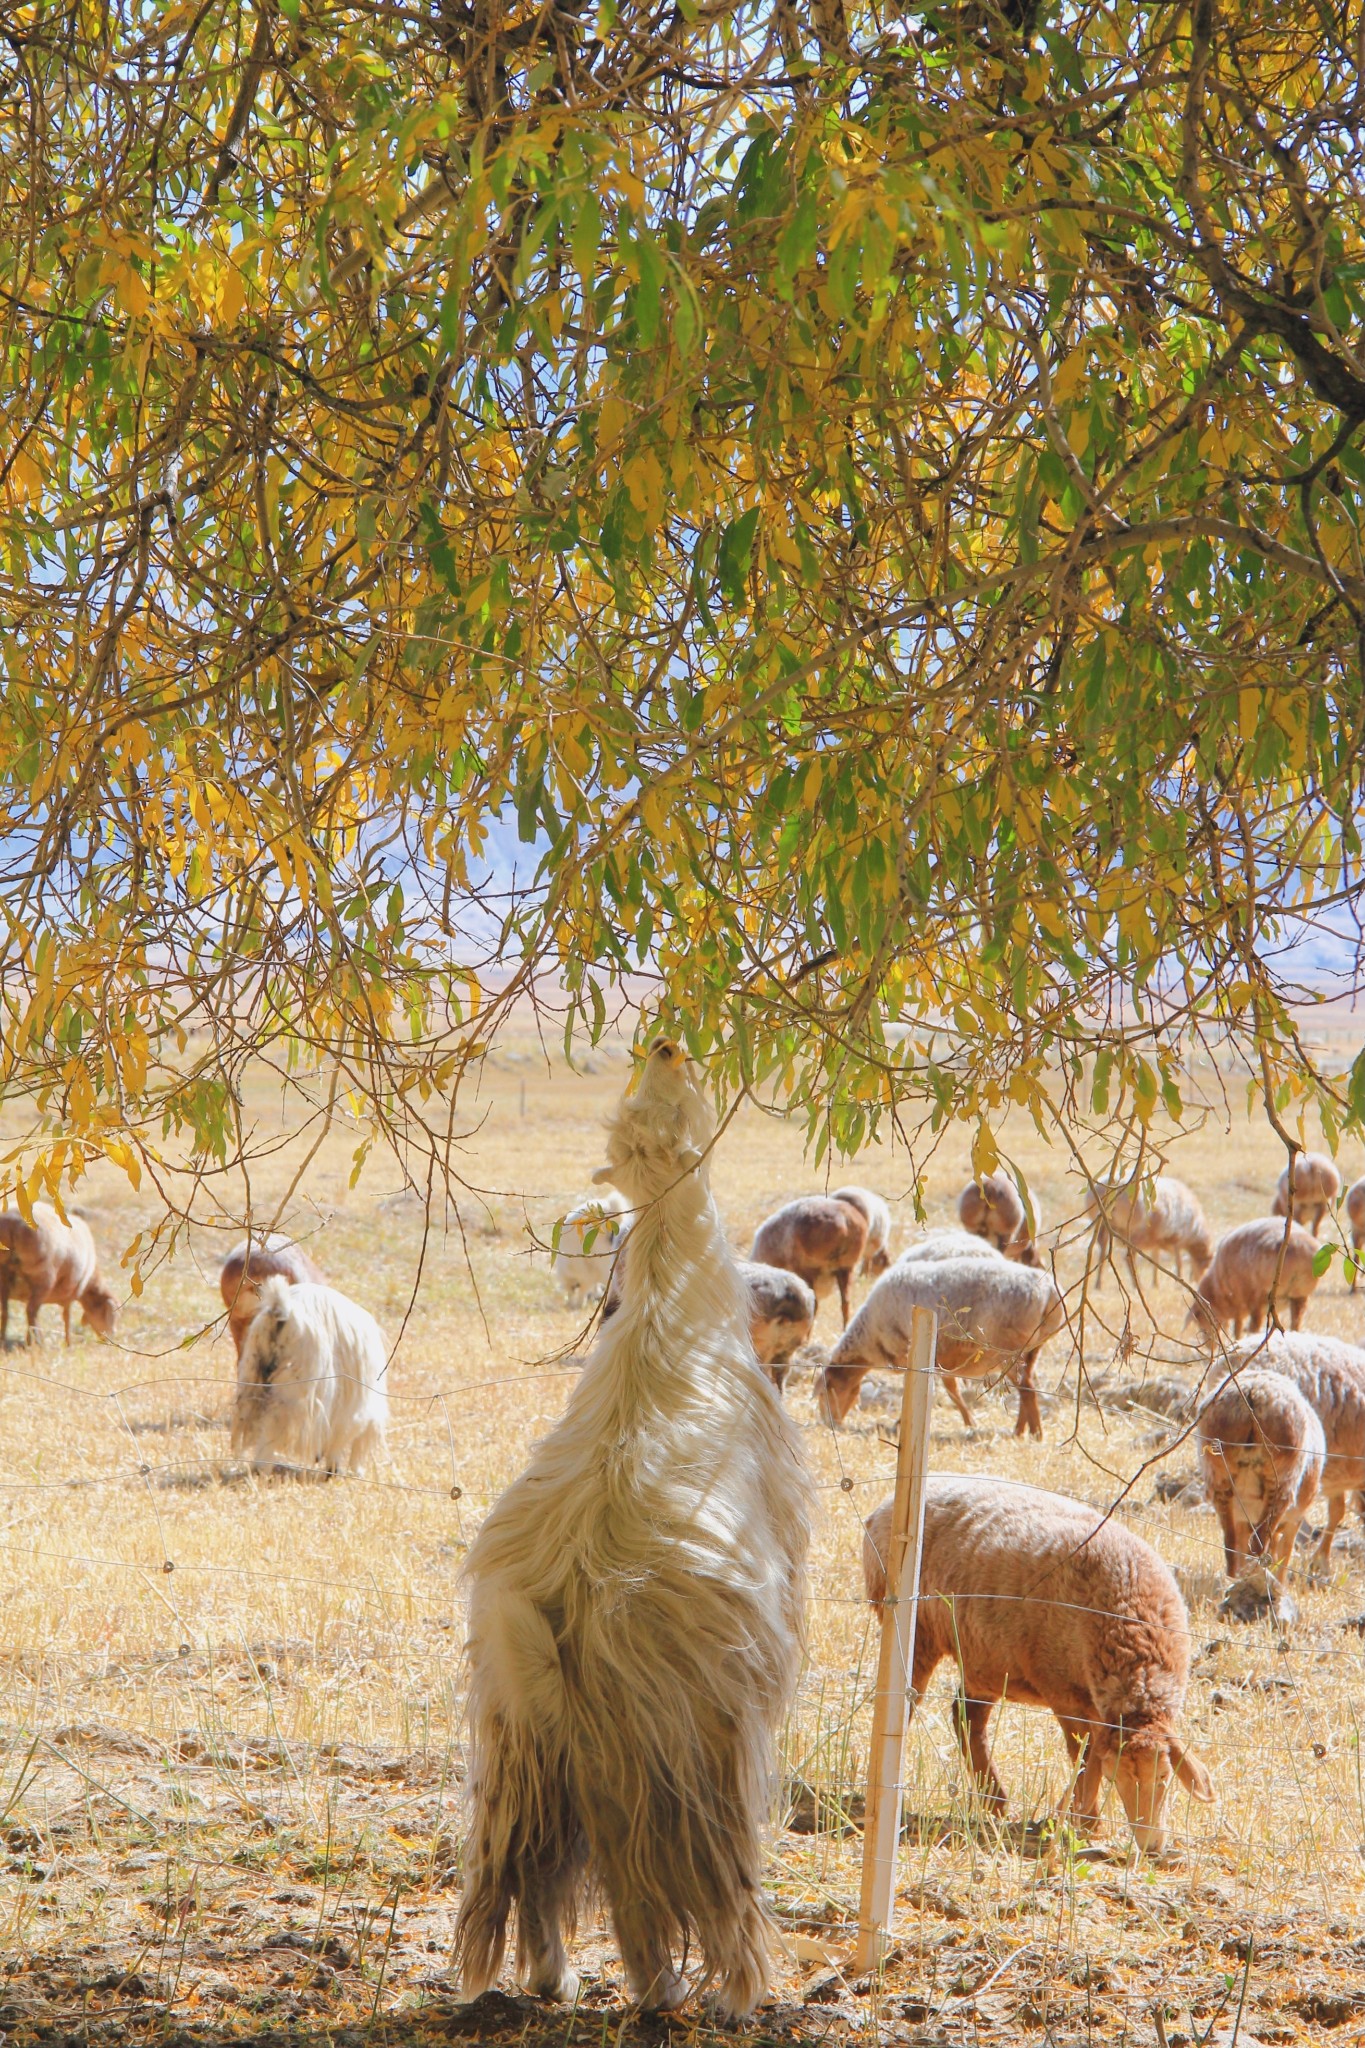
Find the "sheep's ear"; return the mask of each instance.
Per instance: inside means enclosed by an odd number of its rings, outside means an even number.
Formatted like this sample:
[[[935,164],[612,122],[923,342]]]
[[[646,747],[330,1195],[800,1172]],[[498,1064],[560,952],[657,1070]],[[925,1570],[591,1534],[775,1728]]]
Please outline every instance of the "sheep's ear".
[[[1205,1764],[1191,1752],[1187,1751],[1179,1742],[1172,1740],[1170,1747],[1170,1756],[1178,1780],[1194,1798],[1202,1803],[1213,1803],[1215,1797],[1211,1776]]]
[[[591,1185],[614,1185],[616,1169],[610,1165],[605,1165],[592,1172],[591,1179]]]

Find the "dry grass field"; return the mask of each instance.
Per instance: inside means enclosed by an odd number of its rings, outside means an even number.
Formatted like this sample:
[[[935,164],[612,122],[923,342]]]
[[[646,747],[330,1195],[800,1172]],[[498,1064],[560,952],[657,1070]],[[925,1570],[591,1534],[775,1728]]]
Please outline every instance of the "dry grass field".
[[[422,1213],[377,1153],[353,1190],[349,1130],[325,1140],[283,1218],[397,1342],[389,1455],[366,1481],[251,1476],[228,1448],[232,1347],[214,1328],[217,1262],[238,1233],[201,1221],[147,1277],[110,1347],[83,1333],[64,1351],[57,1312],[44,1313],[45,1345],[0,1359],[0,1652],[5,1679],[0,1741],[0,2030],[12,2037],[338,2037],[371,2021],[409,2037],[619,2042],[628,2020],[617,1961],[600,1925],[584,1930],[585,1999],[574,2017],[497,1996],[461,2015],[448,1965],[459,1878],[461,1555],[487,1506],[561,1408],[582,1320],[563,1309],[542,1242],[599,1161],[601,1120],[628,1070],[615,1059],[582,1076],[545,1064],[527,1043],[487,1071],[464,1171],[484,1194],[423,1240]],[[1159,1475],[1195,1462],[1159,1414],[1109,1406],[1118,1383],[1198,1370],[1181,1332],[1185,1296],[1148,1269],[1139,1301],[1108,1277],[1084,1317],[1084,1375],[1064,1338],[1043,1354],[1047,1441],[1015,1442],[1012,1395],[976,1392],[972,1433],[941,1398],[935,1408],[934,1467],[1013,1475],[1107,1505],[1135,1478],[1120,1513],[1176,1566],[1192,1608],[1197,1659],[1184,1725],[1216,1777],[1216,1806],[1176,1805],[1173,1854],[1156,1865],[1129,1861],[1122,1814],[1110,1803],[1103,1841],[1082,1849],[1044,1825],[1064,1782],[1064,1746],[1049,1716],[1006,1706],[993,1731],[1011,1819],[997,1828],[964,1795],[942,1675],[911,1729],[899,1940],[879,1981],[851,1981],[814,1949],[843,1939],[857,1904],[860,1804],[875,1640],[860,1593],[860,1520],[891,1488],[896,1388],[860,1408],[837,1437],[816,1423],[807,1377],[787,1387],[822,1489],[808,1668],[785,1746],[792,1791],[771,1848],[770,1887],[791,1942],[762,2031],[772,2039],[860,2035],[907,2041],[1154,2042],[1157,2048],[1360,2038],[1365,2024],[1365,1779],[1361,1751],[1365,1551],[1353,1524],[1331,1586],[1295,1585],[1301,1618],[1285,1636],[1220,1619],[1221,1552],[1211,1511],[1159,1497]],[[1219,1229],[1263,1212],[1282,1158],[1264,1124],[1219,1116],[1167,1148]],[[737,1245],[778,1201],[817,1186],[793,1125],[746,1108],[722,1138],[713,1179]],[[1016,1121],[1007,1136],[1054,1226],[1079,1206],[1065,1151]],[[111,1175],[80,1196],[109,1264],[157,1210]],[[258,1217],[286,1190],[305,1150],[263,1079],[251,1103],[258,1130],[285,1138],[256,1178]],[[946,1221],[969,1165],[966,1133],[950,1131],[921,1164],[930,1221]],[[888,1148],[835,1171],[886,1192],[912,1229],[909,1158]],[[1308,1326],[1360,1338],[1365,1317],[1336,1267],[1310,1304]],[[1056,1268],[1078,1310],[1085,1238],[1064,1230]]]

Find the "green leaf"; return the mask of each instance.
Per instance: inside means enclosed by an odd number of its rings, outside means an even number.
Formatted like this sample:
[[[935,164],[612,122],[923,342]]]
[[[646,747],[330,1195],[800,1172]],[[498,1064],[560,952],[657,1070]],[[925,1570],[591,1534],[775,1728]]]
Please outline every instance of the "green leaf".
[[[718,579],[722,594],[730,604],[742,603],[751,561],[752,549],[761,509],[755,505],[726,527],[721,537],[717,560]]]

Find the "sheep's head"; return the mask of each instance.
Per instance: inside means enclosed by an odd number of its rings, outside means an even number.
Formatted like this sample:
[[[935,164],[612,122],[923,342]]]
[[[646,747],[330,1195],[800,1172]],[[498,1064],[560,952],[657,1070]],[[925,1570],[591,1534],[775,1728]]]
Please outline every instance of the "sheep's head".
[[[1212,1803],[1214,1795],[1208,1768],[1171,1733],[1143,1732],[1125,1739],[1115,1752],[1110,1774],[1121,1799],[1138,1849],[1147,1854],[1159,1854],[1166,1846],[1165,1806],[1172,1786],[1179,1781],[1200,1803]]]
[[[101,1339],[107,1340],[112,1337],[117,1318],[117,1308],[114,1296],[103,1282],[94,1279],[86,1288],[80,1298],[83,1320]]]

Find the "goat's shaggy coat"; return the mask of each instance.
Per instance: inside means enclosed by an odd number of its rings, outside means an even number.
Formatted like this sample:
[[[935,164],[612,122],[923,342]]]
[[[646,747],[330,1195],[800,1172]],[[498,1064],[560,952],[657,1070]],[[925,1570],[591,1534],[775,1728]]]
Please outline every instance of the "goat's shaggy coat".
[[[636,1209],[620,1308],[604,1328],[558,1425],[489,1515],[468,1557],[472,1816],[456,1945],[466,1991],[479,1992],[498,1976],[511,1908],[518,1908],[517,1965],[535,1993],[567,1998],[577,1983],[564,1952],[581,1886],[590,1876],[606,1896],[633,1994],[650,2007],[675,2006],[686,1993],[674,1959],[694,1947],[725,2011],[749,2012],[767,1982],[769,1918],[761,1892],[761,1828],[767,1812],[774,1737],[792,1696],[801,1654],[810,1485],[796,1433],[753,1355],[746,1298],[708,1190],[702,1155],[713,1125],[676,1046],[658,1041],[609,1130],[609,1175]]]
[[[912,1684],[913,1706],[939,1662],[949,1658],[959,1669],[959,1697],[954,1718],[963,1755],[987,1803],[1003,1809],[1005,1796],[986,1745],[989,1717],[1000,1699],[1051,1709],[1060,1724],[1075,1773],[1068,1805],[1082,1827],[1095,1826],[1104,1778],[1114,1779],[1140,1849],[1163,1847],[1166,1794],[1176,1778],[1202,1800],[1212,1797],[1207,1770],[1181,1743],[1175,1730],[1188,1682],[1189,1630],[1186,1609],[1170,1570],[1146,1541],[1081,1502],[990,1476],[944,1475],[928,1479]],[[892,1503],[886,1502],[868,1519],[863,1573],[868,1597],[879,1606],[885,1600]]]
[[[49,1203],[35,1202],[28,1223],[16,1208],[0,1212],[0,1344],[7,1340],[10,1299],[18,1298],[26,1304],[28,1341],[35,1342],[39,1308],[50,1303],[62,1308],[66,1344],[70,1344],[72,1304],[80,1303],[84,1321],[102,1338],[111,1337],[116,1318],[115,1298],[99,1275],[93,1236],[85,1220],[73,1213],[65,1223]]]
[[[232,1442],[258,1462],[269,1456],[293,1457],[306,1464],[321,1462],[332,1472],[346,1466],[358,1473],[382,1444],[387,1420],[387,1350],[382,1331],[370,1314],[329,1286],[311,1283],[295,1285],[276,1275],[259,1284],[260,1307],[249,1328],[239,1359]]]

